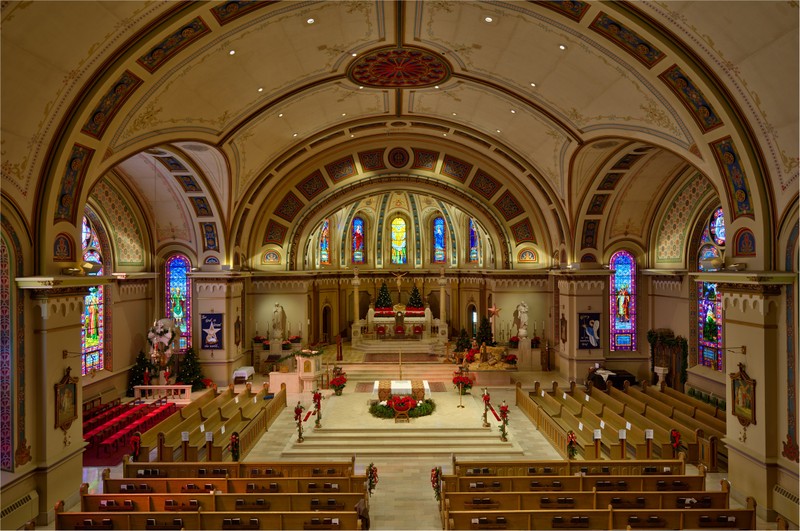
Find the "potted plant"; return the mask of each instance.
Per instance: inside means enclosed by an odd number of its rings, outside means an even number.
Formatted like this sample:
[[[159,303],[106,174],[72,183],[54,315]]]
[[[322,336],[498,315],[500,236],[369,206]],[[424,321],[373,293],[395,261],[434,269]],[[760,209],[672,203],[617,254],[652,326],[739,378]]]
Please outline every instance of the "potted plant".
[[[336,395],[341,397],[342,391],[346,384],[346,376],[339,375],[330,380],[330,388],[334,389]]]
[[[288,342],[296,344],[301,343],[302,339],[300,335],[293,335],[288,338]]]
[[[531,340],[531,347],[533,348],[537,348],[539,347],[541,342],[541,338],[538,336],[534,336]]]
[[[289,340],[285,340],[283,341],[282,342],[282,350],[290,350],[291,348],[291,344]]]
[[[514,367],[517,363],[518,358],[517,355],[513,354],[507,354],[504,358],[504,362],[510,365],[514,365]]]
[[[463,375],[462,373],[456,372],[453,378],[453,383],[456,388],[459,389],[461,394],[465,394],[466,392],[470,390],[473,384],[472,380],[467,376]]]
[[[509,340],[509,347],[512,348],[518,348],[519,342],[519,337],[515,335],[516,336],[512,336]]]

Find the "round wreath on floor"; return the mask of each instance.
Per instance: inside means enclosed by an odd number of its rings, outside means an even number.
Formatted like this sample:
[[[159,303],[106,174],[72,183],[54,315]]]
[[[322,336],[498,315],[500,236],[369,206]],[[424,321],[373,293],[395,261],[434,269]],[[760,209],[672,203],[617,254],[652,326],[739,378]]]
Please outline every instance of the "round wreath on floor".
[[[370,406],[370,412],[374,417],[390,419],[395,417],[395,409],[402,411],[408,411],[408,417],[413,418],[427,416],[433,413],[435,409],[435,403],[431,400],[417,401],[410,397],[400,396],[391,396],[385,401],[377,403]],[[391,404],[394,404],[394,409]]]

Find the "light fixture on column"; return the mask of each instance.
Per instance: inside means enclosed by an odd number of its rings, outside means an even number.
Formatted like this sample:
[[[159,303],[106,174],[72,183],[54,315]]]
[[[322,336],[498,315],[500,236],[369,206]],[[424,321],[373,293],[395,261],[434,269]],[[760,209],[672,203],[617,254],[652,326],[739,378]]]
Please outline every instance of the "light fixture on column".
[[[746,346],[743,345],[739,347],[728,347],[724,348],[725,352],[740,353],[743,355],[746,355]]]

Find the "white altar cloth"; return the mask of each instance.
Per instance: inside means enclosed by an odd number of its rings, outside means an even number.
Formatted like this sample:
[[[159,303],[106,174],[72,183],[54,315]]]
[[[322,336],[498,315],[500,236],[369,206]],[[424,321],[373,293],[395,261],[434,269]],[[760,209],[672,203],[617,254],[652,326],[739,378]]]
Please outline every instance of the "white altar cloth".
[[[254,367],[250,366],[243,366],[236,369],[233,373],[234,382],[237,377],[242,378],[246,381],[250,379],[254,376],[255,372]]]
[[[390,385],[391,387],[391,393],[394,395],[411,395],[412,389],[412,384],[411,380],[392,380]],[[371,400],[374,401],[378,401],[379,396],[379,386],[380,380],[375,380]],[[431,392],[429,384],[427,380],[423,380],[424,394],[424,398],[427,400],[431,399]]]

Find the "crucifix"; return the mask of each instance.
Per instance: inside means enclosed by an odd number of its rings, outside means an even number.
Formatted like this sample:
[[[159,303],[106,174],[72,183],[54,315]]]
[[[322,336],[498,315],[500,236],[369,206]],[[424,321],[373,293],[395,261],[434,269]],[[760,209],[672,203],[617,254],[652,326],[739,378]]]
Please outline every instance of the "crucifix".
[[[397,286],[398,294],[398,301],[400,300],[402,279],[406,274],[407,276],[407,272],[401,273],[403,274],[399,273],[392,272],[392,275],[395,277]]]

